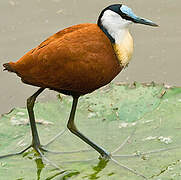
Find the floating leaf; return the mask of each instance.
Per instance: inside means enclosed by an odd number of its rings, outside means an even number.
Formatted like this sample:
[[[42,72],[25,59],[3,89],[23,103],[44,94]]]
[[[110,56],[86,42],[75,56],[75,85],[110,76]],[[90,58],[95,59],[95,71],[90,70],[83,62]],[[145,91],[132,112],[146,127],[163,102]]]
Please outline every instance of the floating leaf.
[[[158,85],[153,83],[147,84],[134,83],[133,85],[125,84],[116,85],[112,84],[105,90],[98,90],[90,94],[80,98],[75,119],[76,124],[80,131],[92,140],[110,152],[118,148],[123,142],[124,146],[116,154],[125,156],[114,158],[121,164],[133,169],[151,179],[156,180],[168,180],[172,179],[177,180],[181,179],[181,160],[180,142],[181,136],[181,88]],[[42,180],[59,179],[87,180],[88,179],[113,180],[117,179],[126,180],[140,180],[141,178],[110,161],[106,162],[99,158],[98,153],[93,150],[86,144],[72,134],[67,130],[64,134],[48,147],[52,150],[56,151],[67,152],[74,151],[74,153],[57,154],[45,153],[46,158],[55,163],[65,171],[59,171],[50,165],[41,160],[34,151],[30,151],[23,154],[23,155],[0,159],[0,171],[1,177],[5,177],[6,180],[17,179],[38,179]],[[37,123],[38,130],[42,144],[46,144],[54,136],[62,130],[66,128],[66,123],[68,119],[71,107],[72,97],[59,96],[62,98],[56,101],[43,103],[36,103],[34,108],[36,119],[43,120],[43,122],[51,122],[44,126],[43,123]],[[14,126],[12,120],[19,122],[28,118],[26,108],[16,108],[8,114],[2,115],[0,121],[0,154],[6,154],[12,152],[16,152],[28,146],[31,141],[30,125],[26,123],[21,123],[21,126]],[[90,151],[84,150],[89,148]],[[132,133],[132,137],[128,138]]]

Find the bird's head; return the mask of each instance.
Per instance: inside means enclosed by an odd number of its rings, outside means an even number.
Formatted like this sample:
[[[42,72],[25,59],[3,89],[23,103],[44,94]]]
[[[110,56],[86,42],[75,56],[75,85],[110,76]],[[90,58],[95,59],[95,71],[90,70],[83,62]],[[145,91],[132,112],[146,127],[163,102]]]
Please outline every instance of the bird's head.
[[[135,23],[137,23],[152,26],[159,26],[150,20],[144,18],[138,17],[140,16],[135,15],[131,8],[127,7],[126,5],[118,4],[114,4],[112,5],[111,5],[102,10],[102,11],[98,19],[98,26],[106,33],[108,32],[110,36],[120,30],[128,28],[130,24]]]
[[[122,25],[123,27],[133,23],[137,23],[152,26],[158,26],[158,25],[151,21],[147,19],[139,17],[136,15],[134,13],[131,8],[127,7],[126,5],[118,4],[114,4],[109,6],[104,9],[103,10],[100,15],[99,18],[100,23],[104,23],[104,21],[112,21],[113,25],[115,23]]]

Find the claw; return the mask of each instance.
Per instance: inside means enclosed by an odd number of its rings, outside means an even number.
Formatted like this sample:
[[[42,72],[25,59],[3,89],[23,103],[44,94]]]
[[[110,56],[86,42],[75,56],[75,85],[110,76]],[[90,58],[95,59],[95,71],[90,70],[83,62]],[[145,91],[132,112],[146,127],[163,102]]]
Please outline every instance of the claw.
[[[43,147],[46,147],[53,143],[56,139],[63,135],[67,130],[68,129],[65,129],[60,132],[47,143],[48,144],[43,145]]]
[[[92,151],[92,149],[88,149],[78,150],[73,151],[63,152],[52,151],[45,148],[44,147],[43,145],[41,148],[40,146],[40,150],[41,150],[48,153],[57,154],[72,154],[77,153],[88,152]]]
[[[120,167],[125,169],[126,170],[130,171],[132,173],[145,179],[149,179],[143,175],[128,167],[124,165],[119,163],[119,162],[112,158],[111,159],[112,163],[113,162]]]
[[[15,153],[8,154],[6,155],[0,156],[0,159],[13,156],[20,155],[22,154],[32,147],[32,145],[29,146],[23,150],[19,152]]]

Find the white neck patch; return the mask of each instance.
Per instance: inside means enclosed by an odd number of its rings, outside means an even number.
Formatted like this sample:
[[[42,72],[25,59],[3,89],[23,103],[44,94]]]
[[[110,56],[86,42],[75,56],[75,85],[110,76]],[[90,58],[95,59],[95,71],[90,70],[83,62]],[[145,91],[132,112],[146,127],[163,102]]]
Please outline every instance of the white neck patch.
[[[121,43],[126,32],[127,33],[128,31],[128,26],[133,23],[132,22],[124,19],[118,14],[110,10],[106,10],[101,18],[101,22],[103,26],[108,32],[115,40],[115,43]]]

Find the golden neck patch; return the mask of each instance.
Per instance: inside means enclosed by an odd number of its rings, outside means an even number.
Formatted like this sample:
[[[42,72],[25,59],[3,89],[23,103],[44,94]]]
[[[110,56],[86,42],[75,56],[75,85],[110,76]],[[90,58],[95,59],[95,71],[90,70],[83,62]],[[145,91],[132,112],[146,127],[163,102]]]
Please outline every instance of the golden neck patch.
[[[119,61],[121,66],[126,67],[129,63],[129,62],[131,59],[133,52],[133,40],[129,32],[127,31],[126,33],[120,42],[113,44],[113,47],[117,57]]]

